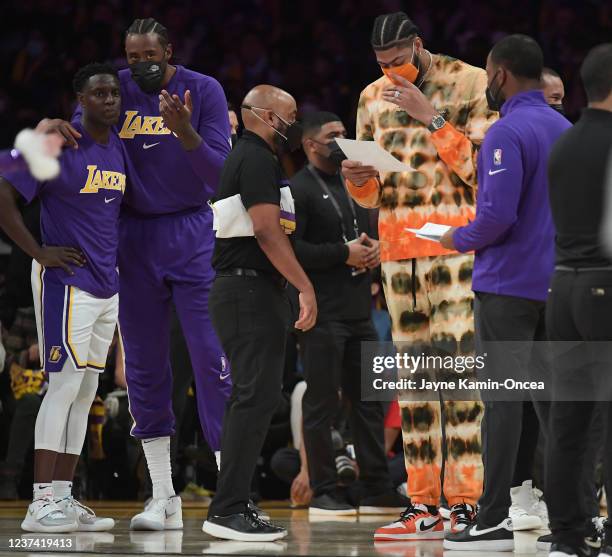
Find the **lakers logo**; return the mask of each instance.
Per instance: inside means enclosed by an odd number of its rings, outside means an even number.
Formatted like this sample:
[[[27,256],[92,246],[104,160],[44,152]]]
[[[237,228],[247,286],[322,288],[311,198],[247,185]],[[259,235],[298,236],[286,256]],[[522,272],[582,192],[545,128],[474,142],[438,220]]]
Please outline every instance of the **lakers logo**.
[[[142,116],[138,115],[138,111],[125,111],[126,117],[118,136],[123,139],[132,139],[137,135],[167,135],[171,133],[169,129],[165,127],[161,116]]]
[[[61,346],[54,346],[50,348],[49,357],[49,362],[54,363],[59,362],[62,356]]]
[[[97,165],[87,165],[88,175],[85,185],[78,193],[97,193],[99,189],[116,190],[123,192],[125,191],[126,183],[126,176],[121,173],[113,171],[101,170],[97,168]]]

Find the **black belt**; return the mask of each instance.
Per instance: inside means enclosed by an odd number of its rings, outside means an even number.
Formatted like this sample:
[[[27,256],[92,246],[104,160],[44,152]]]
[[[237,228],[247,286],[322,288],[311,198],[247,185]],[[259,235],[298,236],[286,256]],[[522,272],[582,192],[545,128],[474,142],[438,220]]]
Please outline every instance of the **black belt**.
[[[580,273],[587,272],[602,272],[600,271],[608,272],[612,272],[612,266],[602,267],[583,267],[577,268],[561,265],[555,266],[555,271],[572,272]]]
[[[217,271],[216,275],[224,277],[234,276],[243,277],[261,277],[271,281],[282,288],[286,287],[287,283],[286,279],[282,276],[253,269],[236,267],[234,268],[225,269]]]

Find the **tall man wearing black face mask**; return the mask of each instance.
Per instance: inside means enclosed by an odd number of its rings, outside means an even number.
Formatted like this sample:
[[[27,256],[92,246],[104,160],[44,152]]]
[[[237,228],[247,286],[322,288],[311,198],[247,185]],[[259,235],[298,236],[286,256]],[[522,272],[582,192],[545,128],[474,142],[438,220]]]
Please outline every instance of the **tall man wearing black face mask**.
[[[339,169],[344,157],[334,138],[346,136],[346,130],[339,117],[329,112],[315,112],[304,119],[303,147],[309,162],[291,181],[296,210],[295,251],[315,288],[319,310],[318,323],[314,328],[298,335],[307,388],[303,401],[304,441],[314,497],[310,505],[310,515],[351,515],[357,512],[337,486],[336,469],[330,428],[339,406],[338,391],[351,402],[351,430],[356,448],[362,486],[360,512],[372,514],[399,512],[407,506],[408,500],[393,491],[384,452],[383,409],[379,401],[361,401],[361,341],[376,341],[376,334],[371,321],[370,269],[380,265],[379,245],[370,226],[368,210],[359,207],[349,196]]]
[[[223,425],[221,466],[215,495],[202,530],[213,536],[238,541],[272,541],[284,537],[287,532],[264,521],[249,505],[249,492],[252,476],[273,414],[278,405],[281,389],[287,328],[289,324],[289,307],[285,287],[288,280],[299,292],[300,315],[294,327],[306,331],[315,324],[317,312],[314,288],[297,260],[288,237],[295,229],[294,205],[278,157],[282,152],[300,147],[301,129],[296,121],[296,102],[287,92],[268,85],[259,85],[248,93],[242,105],[242,118],[245,128],[240,140],[227,158],[214,205],[216,238],[213,265],[217,273],[210,296],[211,318],[231,365],[233,388],[227,406]]]

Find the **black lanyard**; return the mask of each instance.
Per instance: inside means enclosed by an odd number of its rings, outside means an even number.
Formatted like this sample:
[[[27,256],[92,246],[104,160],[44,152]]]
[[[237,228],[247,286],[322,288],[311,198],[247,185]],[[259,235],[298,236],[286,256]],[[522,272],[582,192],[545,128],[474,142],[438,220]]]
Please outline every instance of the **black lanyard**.
[[[328,196],[339,218],[342,231],[342,236],[345,243],[349,241],[343,215],[337,201],[329,189],[327,185],[312,165],[308,163],[307,168],[316,180],[323,191],[324,194]],[[352,213],[354,233],[354,238],[359,238],[359,231],[354,203],[347,190],[342,176],[340,174],[340,179]]]

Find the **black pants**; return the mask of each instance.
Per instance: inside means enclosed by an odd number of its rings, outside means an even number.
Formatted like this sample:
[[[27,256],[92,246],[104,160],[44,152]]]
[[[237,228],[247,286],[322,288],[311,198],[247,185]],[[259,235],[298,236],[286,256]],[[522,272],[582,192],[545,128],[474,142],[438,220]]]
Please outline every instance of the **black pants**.
[[[264,277],[229,277],[217,276],[210,294],[209,309],[213,325],[230,363],[233,383],[232,393],[227,402],[223,425],[221,449],[222,459],[216,494],[209,508],[209,515],[225,516],[243,511],[248,502],[251,482],[271,420],[280,400],[289,311],[285,290],[272,280]]]
[[[494,370],[498,376],[515,377],[519,370],[529,369],[533,352],[524,349],[498,348],[493,350],[482,344],[488,341],[522,341],[527,342],[545,340],[545,303],[516,297],[477,292],[475,300],[475,328],[478,353],[487,353],[486,368]],[[481,428],[482,432],[482,454],[484,469],[484,490],[480,501],[479,526],[483,528],[495,526],[507,517],[511,502],[510,491],[514,477],[521,436],[524,407],[524,401],[488,401],[483,391],[485,410]],[[540,419],[541,428],[546,429],[548,403],[533,401],[534,407]]]
[[[599,430],[603,419],[603,434],[606,438],[603,454],[605,484],[607,493],[612,495],[612,428],[610,424],[612,402],[601,402],[556,400],[551,404],[550,421],[551,442],[547,449],[547,474],[546,491],[552,532],[560,541],[575,548],[583,543],[585,526],[592,514],[580,483],[575,480],[586,470],[593,474],[593,461],[588,449],[593,431]],[[550,341],[612,341],[612,272],[573,272],[557,271],[554,276],[547,311],[547,322]],[[583,356],[570,363],[576,367],[568,371],[575,377],[591,369],[595,362],[589,360],[589,350],[584,345]],[[562,387],[561,382],[567,380],[566,371],[557,365],[553,370],[553,384],[556,391]],[[612,539],[612,523],[608,522],[605,529],[608,540]],[[612,498],[608,497],[608,515],[610,516]],[[608,375],[611,369],[607,366],[602,371]]]
[[[382,402],[376,401],[361,401],[361,342],[378,340],[370,319],[364,320],[321,323],[306,333],[298,335],[307,388],[302,401],[304,438],[311,484],[315,496],[333,492],[336,486],[336,470],[331,433],[332,421],[338,410],[340,387],[343,395],[350,405],[350,423],[360,475],[363,496],[378,494],[393,489],[384,452],[384,419]]]

